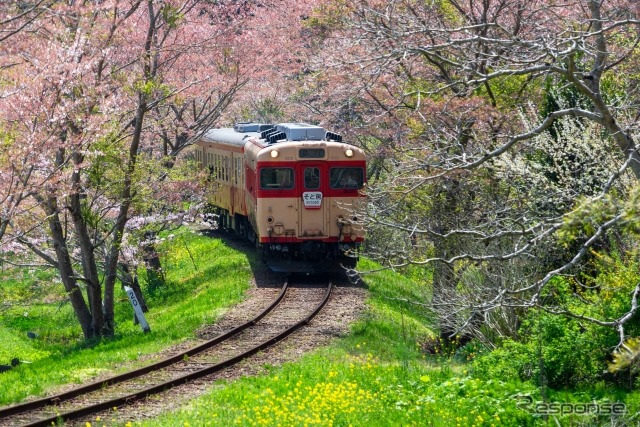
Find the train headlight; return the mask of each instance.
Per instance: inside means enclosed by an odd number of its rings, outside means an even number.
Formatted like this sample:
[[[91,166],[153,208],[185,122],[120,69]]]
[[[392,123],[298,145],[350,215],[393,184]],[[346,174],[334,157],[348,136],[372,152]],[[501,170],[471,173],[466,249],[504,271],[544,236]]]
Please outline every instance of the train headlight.
[[[345,152],[345,156],[348,157],[353,157],[354,153],[352,149],[347,149]]]
[[[275,149],[271,151],[270,154],[272,158],[277,158],[279,154],[279,152]]]

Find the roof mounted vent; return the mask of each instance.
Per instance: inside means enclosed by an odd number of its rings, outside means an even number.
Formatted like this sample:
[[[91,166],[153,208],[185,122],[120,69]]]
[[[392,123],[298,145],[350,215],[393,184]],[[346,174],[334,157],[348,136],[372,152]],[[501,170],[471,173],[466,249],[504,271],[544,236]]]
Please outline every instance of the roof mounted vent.
[[[275,144],[277,141],[287,139],[286,136],[286,134],[282,132],[274,132],[276,133],[272,133],[266,138],[268,138],[269,144]]]
[[[325,137],[326,140],[329,141],[342,142],[342,136],[339,134],[333,132],[327,131]]]
[[[325,136],[325,132],[324,128],[304,123],[282,123],[275,126],[278,130],[286,135],[286,139],[292,141],[315,140],[322,140]]]
[[[274,134],[280,132],[274,127],[260,132],[260,139],[268,139],[271,134]]]
[[[234,125],[234,131],[242,133],[255,132],[261,132],[270,129],[274,128],[274,124],[266,124],[250,122],[239,122]]]

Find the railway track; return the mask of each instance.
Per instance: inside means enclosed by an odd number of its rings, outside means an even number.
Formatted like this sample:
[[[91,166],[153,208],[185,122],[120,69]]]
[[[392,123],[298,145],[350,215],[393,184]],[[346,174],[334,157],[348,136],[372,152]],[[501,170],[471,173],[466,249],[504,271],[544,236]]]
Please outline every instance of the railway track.
[[[103,419],[112,418],[115,407],[120,421],[135,420],[135,410],[127,417],[127,410],[144,399],[200,381],[211,381],[216,374],[277,343],[307,324],[319,313],[327,302],[331,293],[332,283],[322,288],[291,288],[286,281],[277,297],[270,305],[254,318],[197,346],[147,366],[99,381],[88,384],[60,394],[0,409],[0,426],[49,426],[63,422],[69,423],[89,421],[97,415],[103,414]]]

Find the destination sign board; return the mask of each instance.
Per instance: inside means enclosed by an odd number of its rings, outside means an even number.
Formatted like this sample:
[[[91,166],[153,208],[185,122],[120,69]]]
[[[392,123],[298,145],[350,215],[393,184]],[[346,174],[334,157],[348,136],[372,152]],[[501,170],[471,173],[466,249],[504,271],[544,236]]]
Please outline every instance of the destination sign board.
[[[321,192],[304,192],[302,196],[305,209],[306,207],[311,209],[316,208],[321,208],[322,200],[323,196]]]

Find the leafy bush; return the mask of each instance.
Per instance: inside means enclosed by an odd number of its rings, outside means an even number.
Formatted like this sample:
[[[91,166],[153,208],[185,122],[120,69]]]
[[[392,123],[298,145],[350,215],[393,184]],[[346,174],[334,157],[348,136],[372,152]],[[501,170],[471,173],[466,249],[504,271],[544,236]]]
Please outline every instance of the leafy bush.
[[[600,378],[606,367],[607,348],[612,348],[605,343],[612,340],[610,336],[599,328],[585,328],[577,320],[532,311],[520,330],[524,338],[519,342],[507,339],[501,347],[477,359],[474,364],[474,371],[482,377],[507,379],[516,376],[523,380],[528,380],[555,388],[585,384]]]
[[[475,373],[488,378],[510,378],[515,375],[524,380],[529,380],[555,388],[579,386],[601,380],[630,384],[628,372],[623,375],[613,376],[606,374],[607,363],[620,340],[618,331],[611,327],[603,327],[586,320],[552,314],[541,310],[533,310],[528,313],[519,330],[520,340],[506,340],[500,348],[477,359],[474,364]],[[634,251],[623,256],[618,253],[604,254],[595,252],[591,270],[596,272],[594,277],[583,275],[579,281],[574,277],[558,277],[551,281],[543,295],[543,300],[547,307],[559,308],[586,317],[606,320],[617,319],[630,310],[631,294],[639,280],[640,263]],[[637,316],[625,325],[625,333],[629,336],[638,336],[640,332],[640,322]]]

